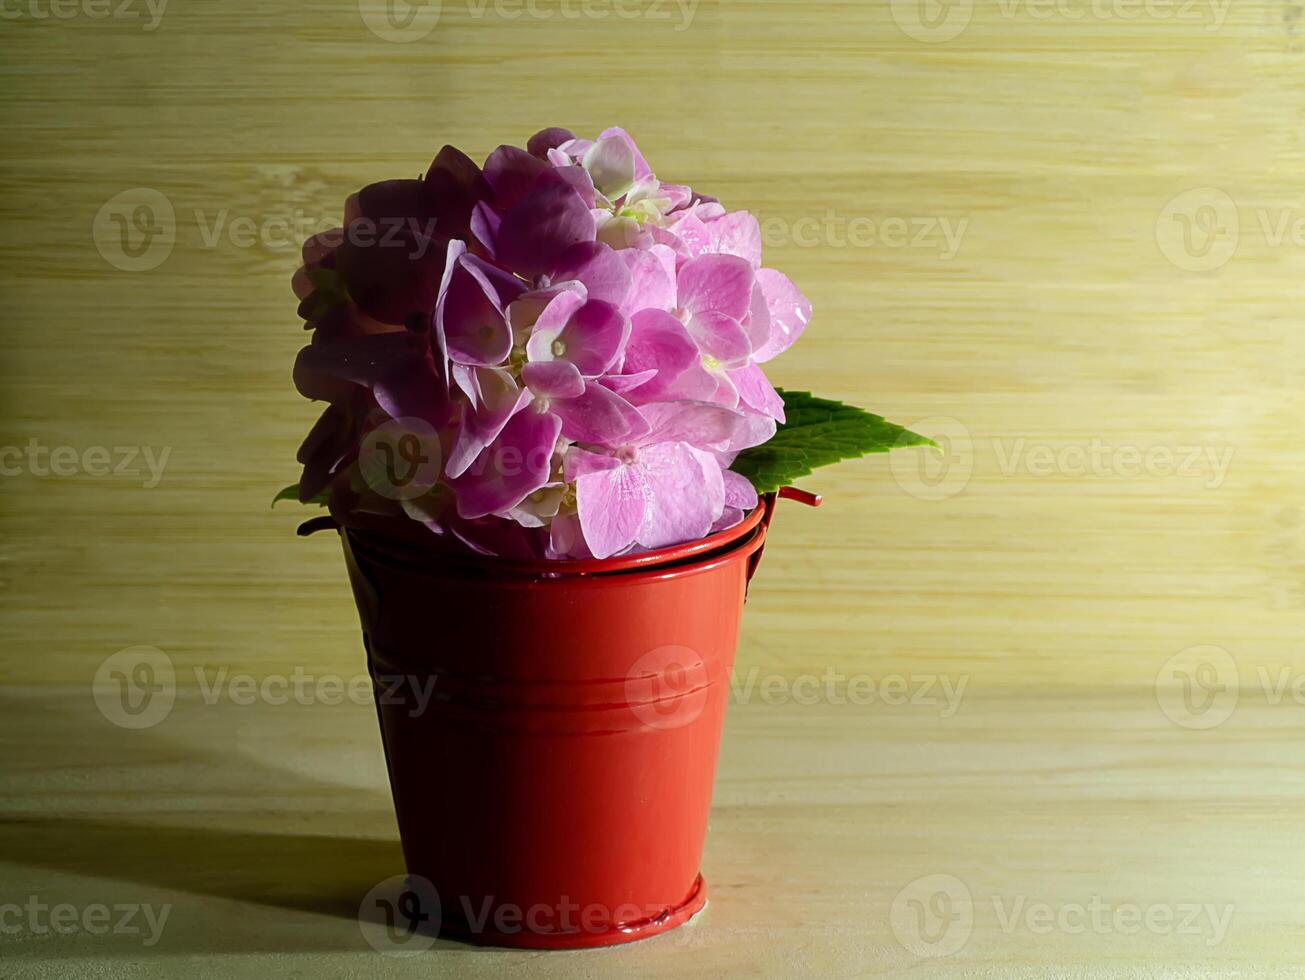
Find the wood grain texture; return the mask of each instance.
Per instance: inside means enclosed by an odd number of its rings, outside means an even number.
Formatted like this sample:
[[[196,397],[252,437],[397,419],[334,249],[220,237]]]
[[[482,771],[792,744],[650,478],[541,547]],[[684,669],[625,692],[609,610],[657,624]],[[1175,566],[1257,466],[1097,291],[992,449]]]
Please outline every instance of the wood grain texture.
[[[444,141],[479,156],[552,123],[589,134],[614,123],[631,130],[663,178],[689,182],[763,219],[768,257],[811,296],[817,315],[804,339],[772,367],[776,383],[846,399],[949,441],[947,458],[846,463],[803,482],[828,498],[821,511],[782,510],[749,602],[738,665],[791,681],[825,673],[966,678],[971,696],[1015,699],[946,731],[964,761],[952,767],[930,731],[882,719],[846,729],[824,715],[808,729],[769,729],[773,713],[755,712],[722,762],[722,808],[711,847],[736,862],[722,887],[748,893],[791,884],[788,908],[806,931],[779,933],[794,970],[822,961],[821,942],[857,933],[856,881],[880,913],[889,877],[958,867],[1026,891],[1108,879],[1143,899],[1149,839],[1183,843],[1195,893],[1250,895],[1238,869],[1265,884],[1248,932],[1206,962],[1210,969],[1278,962],[1301,934],[1289,882],[1300,852],[1287,818],[1293,729],[1275,714],[1249,737],[1167,723],[1152,689],[1181,683],[1169,659],[1194,646],[1226,649],[1243,711],[1267,711],[1279,683],[1305,676],[1305,536],[1301,302],[1305,271],[1305,40],[1297,1],[1025,0],[830,2],[703,0],[697,3],[453,0],[416,10],[417,40],[388,42],[383,2],[169,2],[156,23],[142,0],[117,17],[24,0],[0,18],[0,297],[0,447],[70,447],[80,461],[61,477],[6,453],[0,494],[0,681],[64,692],[95,721],[88,684],[107,655],[140,643],[164,650],[185,682],[197,667],[268,676],[300,669],[351,676],[362,663],[356,619],[335,540],[293,538],[300,512],[269,498],[296,475],[292,455],[316,412],[292,391],[288,370],[303,339],[289,289],[300,229],[332,223],[346,194],[370,180],[419,173]],[[155,269],[128,270],[105,205],[141,202],[140,187],[166,198],[175,242]],[[705,940],[721,961],[775,949],[763,899],[729,907],[740,931]],[[156,486],[138,455],[135,474],[98,475],[81,461],[95,446],[169,453]],[[1045,949],[1002,935],[980,944],[982,969],[1047,966]],[[797,793],[766,770],[791,735],[823,772]],[[881,921],[843,976],[905,967]],[[267,728],[228,730],[208,721],[213,766],[238,750],[257,757]],[[1131,959],[1106,939],[1062,948],[1102,976]],[[56,769],[76,745],[11,730],[15,743]],[[892,751],[917,764],[885,785],[854,761]],[[172,772],[198,793],[184,746],[151,784],[167,795]],[[215,812],[254,807],[252,794],[211,800]],[[1083,697],[1095,706],[1062,718],[1054,707]],[[1054,745],[1086,767],[1065,776]]]

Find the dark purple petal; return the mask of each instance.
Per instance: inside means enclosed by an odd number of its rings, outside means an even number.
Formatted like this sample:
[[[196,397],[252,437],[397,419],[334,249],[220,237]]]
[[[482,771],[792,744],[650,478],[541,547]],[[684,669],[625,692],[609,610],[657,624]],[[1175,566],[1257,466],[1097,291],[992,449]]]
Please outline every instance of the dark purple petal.
[[[551,172],[541,175],[534,188],[515,206],[507,212],[499,229],[497,259],[513,272],[532,280],[553,270],[563,252],[575,243],[593,240],[595,231],[594,219],[579,195],[567,181]]]
[[[483,172],[485,180],[493,191],[495,208],[505,211],[515,205],[530,191],[540,174],[548,168],[548,164],[520,148],[502,144],[490,154],[484,165]]]
[[[532,136],[527,143],[527,151],[531,154],[542,159],[547,157],[548,151],[576,138],[572,132],[563,128],[553,127],[541,130]]]
[[[383,323],[401,325],[413,314],[431,314],[438,298],[446,251],[444,243],[407,228],[400,227],[394,234],[380,233],[356,222],[346,230],[345,240],[335,254],[337,265],[351,298],[364,313]]]
[[[437,203],[438,227],[440,235],[448,237],[465,237],[468,233],[471,213],[477,203],[488,198],[491,192],[478,166],[458,148],[446,145],[434,160],[425,177],[425,182],[430,185],[433,196]]]

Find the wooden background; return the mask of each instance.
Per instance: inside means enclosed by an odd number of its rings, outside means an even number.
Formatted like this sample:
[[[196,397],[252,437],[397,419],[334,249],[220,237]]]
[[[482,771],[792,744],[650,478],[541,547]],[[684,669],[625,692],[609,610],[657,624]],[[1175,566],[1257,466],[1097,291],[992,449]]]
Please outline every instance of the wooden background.
[[[966,677],[973,698],[1022,698],[952,734],[963,742],[1017,729],[1019,745],[1075,744],[1053,708],[1085,692],[1104,699],[1081,719],[1089,742],[1117,726],[1112,691],[1161,729],[1152,686],[1169,657],[1196,645],[1227,649],[1247,686],[1266,671],[1305,672],[1305,554],[1302,285],[1305,281],[1305,31],[1296,0],[1006,0],[700,3],[452,0],[410,11],[415,39],[390,41],[383,3],[170,0],[155,26],[143,1],[103,19],[76,2],[51,17],[50,0],[21,0],[0,18],[0,325],[0,447],[143,447],[170,452],[163,475],[40,475],[24,462],[0,480],[0,680],[14,688],[62,685],[90,711],[85,685],[108,654],[141,643],[165,650],[185,682],[194,666],[265,676],[297,669],[353,675],[362,667],[357,621],[334,538],[295,539],[300,510],[268,501],[298,473],[292,455],[316,412],[289,384],[291,360],[304,339],[289,288],[300,234],[331,223],[347,193],[374,179],[418,174],[445,141],[478,157],[551,124],[590,134],[615,123],[632,131],[659,174],[758,213],[767,228],[767,259],[806,290],[817,312],[804,339],[772,367],[775,382],[846,399],[948,441],[944,461],[882,458],[840,465],[803,481],[828,499],[821,511],[784,507],[750,599],[738,665],[789,679],[826,672]],[[164,196],[176,242],[152,269],[132,269],[111,220]],[[745,714],[759,738],[726,751],[725,800],[777,800],[756,769],[769,743],[765,719]],[[1203,771],[1144,742],[1130,746],[1151,779]],[[1263,912],[1279,950],[1302,934],[1288,903]],[[1221,824],[1195,845],[1214,853],[1253,827]],[[1294,727],[1275,722],[1263,751],[1285,760]],[[1050,808],[1038,817],[1071,830],[1079,810]],[[1025,759],[1027,780],[1046,778],[1055,759]],[[817,794],[831,807],[841,799],[833,768]],[[1266,930],[1232,958],[1257,964]],[[1080,788],[1089,798],[1121,792],[1110,780]],[[873,738],[902,738],[881,715]],[[1268,848],[1266,870],[1287,854]]]
[[[899,3],[700,2],[685,27],[680,8],[647,0],[642,19],[624,19],[600,0],[480,6],[446,0],[429,35],[406,44],[370,32],[356,3],[170,2],[154,30],[140,0],[125,17],[3,20],[0,194],[4,348],[0,446],[171,448],[163,478],[19,473],[0,482],[4,574],[1,676],[12,682],[80,681],[106,655],[134,643],[159,646],[182,665],[219,662],[254,672],[357,664],[356,622],[334,540],[292,538],[299,511],[267,501],[297,474],[292,454],[316,411],[290,388],[289,366],[303,338],[287,285],[297,250],[283,223],[324,224],[362,182],[421,171],[446,140],[477,156],[553,123],[587,134],[617,123],[633,132],[662,176],[695,184],[767,221],[767,258],[806,290],[817,311],[804,340],[773,365],[775,382],[840,397],[954,438],[949,470],[919,473],[920,460],[847,463],[805,481],[829,499],[823,511],[781,513],[745,629],[743,660],[787,673],[834,667],[972,672],[975,685],[1148,685],[1167,656],[1194,644],[1228,645],[1239,656],[1304,667],[1305,519],[1301,501],[1304,334],[1299,325],[1305,264],[1305,53],[1296,5],[1235,3],[1229,9],[1154,5],[1155,17],[1096,16],[1086,0],[1045,7],[979,2],[959,37],[922,44],[897,25],[919,25]],[[175,248],[156,269],[116,269],[96,250],[95,215],[112,196],[142,186],[164,194],[175,212]],[[1204,187],[1230,195],[1241,223],[1235,254],[1217,270],[1192,272],[1169,262],[1156,237],[1171,198]],[[1221,482],[1208,462],[1182,473],[1190,449],[1233,458]],[[1172,466],[1135,464],[1153,446],[1178,451]],[[1105,450],[1096,474],[1075,469],[1096,438]],[[940,228],[964,229],[954,256]]]

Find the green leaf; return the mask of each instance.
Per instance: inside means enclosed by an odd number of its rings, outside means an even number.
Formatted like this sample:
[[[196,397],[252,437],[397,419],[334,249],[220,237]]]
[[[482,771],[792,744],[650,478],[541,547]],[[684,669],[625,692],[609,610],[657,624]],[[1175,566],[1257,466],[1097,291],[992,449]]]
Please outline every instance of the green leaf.
[[[304,326],[308,327],[311,320],[321,316],[348,300],[348,294],[342,276],[335,270],[318,267],[309,271],[306,276],[315,288],[308,298],[309,305],[309,317]]]
[[[292,484],[279,491],[275,496],[272,502],[274,508],[276,503],[282,500],[287,500],[298,501],[299,491],[298,484]],[[329,492],[323,491],[305,503],[315,504],[322,506],[326,506],[329,502]]]
[[[919,446],[940,447],[932,440],[863,410],[837,401],[815,397],[810,392],[778,390],[785,403],[786,420],[768,442],[741,452],[730,468],[748,478],[760,494],[772,492],[819,467],[873,453],[884,452],[897,448]]]

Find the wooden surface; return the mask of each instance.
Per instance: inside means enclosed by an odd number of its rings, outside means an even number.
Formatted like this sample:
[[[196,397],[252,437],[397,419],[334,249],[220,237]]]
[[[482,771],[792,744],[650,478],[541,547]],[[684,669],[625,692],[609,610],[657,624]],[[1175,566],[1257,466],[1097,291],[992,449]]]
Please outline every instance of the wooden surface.
[[[719,900],[686,938],[574,961],[594,975],[756,966],[776,974],[1047,970],[1103,975],[1188,963],[1192,974],[1286,964],[1304,948],[1296,776],[1305,612],[1302,284],[1305,280],[1305,31],[1298,3],[960,0],[946,8],[898,2],[632,4],[539,0],[531,6],[444,1],[424,37],[389,41],[381,4],[171,0],[156,23],[142,0],[117,17],[25,0],[0,18],[0,299],[0,447],[69,448],[66,476],[0,456],[0,678],[26,707],[2,721],[7,810],[100,823],[82,852],[148,853],[139,824],[187,828],[163,853],[226,847],[264,862],[270,833],[298,835],[274,870],[287,879],[332,836],[370,872],[394,856],[374,734],[356,710],[348,728],[199,711],[171,741],[117,730],[95,711],[89,684],[107,656],[142,644],[164,651],[190,697],[196,669],[254,675],[356,675],[362,654],[336,542],[292,537],[300,512],[267,503],[295,474],[293,452],[316,411],[290,388],[289,367],[302,338],[288,286],[299,228],[329,224],[347,193],[374,179],[418,173],[444,141],[479,155],[546,125],[629,128],[663,177],[691,183],[763,218],[768,260],[802,285],[817,310],[808,335],[772,367],[775,382],[853,401],[949,441],[945,463],[879,459],[841,466],[805,481],[828,506],[781,512],[748,608],[738,667],[789,686],[808,675],[966,679],[965,704],[949,719],[820,701],[806,723],[752,699],[731,722],[710,849]],[[981,899],[972,941],[949,959],[913,959],[885,926],[885,912],[903,881],[934,872],[963,878],[976,895],[1027,895],[1030,901],[1234,901],[1238,912],[1223,943],[994,931]],[[295,952],[331,953],[345,922],[265,906],[263,888],[201,864],[194,879],[123,859],[60,857],[76,826],[6,833],[8,858],[35,842],[6,888],[199,890],[190,913],[243,924],[233,948],[300,970]],[[1234,714],[1213,730],[1175,701],[1184,677],[1209,677],[1240,695]],[[147,202],[175,240],[135,260],[121,249],[113,220]],[[453,951],[457,971],[534,970],[539,960]],[[193,921],[173,952],[217,952]],[[344,896],[356,881],[314,868],[312,881]],[[263,974],[267,963],[236,955],[227,965]],[[360,767],[353,783],[338,774],[336,752]],[[40,956],[65,956],[58,941],[27,944]],[[167,463],[154,482],[143,449]]]

